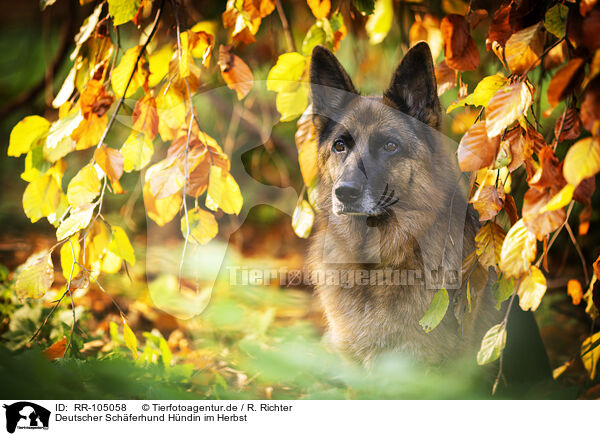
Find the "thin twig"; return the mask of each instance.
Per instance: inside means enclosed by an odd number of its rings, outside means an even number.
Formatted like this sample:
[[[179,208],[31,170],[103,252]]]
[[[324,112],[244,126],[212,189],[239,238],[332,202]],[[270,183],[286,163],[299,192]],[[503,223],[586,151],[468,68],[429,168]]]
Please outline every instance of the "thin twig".
[[[589,284],[589,277],[586,263],[585,258],[578,243],[577,242],[573,232],[569,224],[567,223],[566,222],[565,226],[572,242],[578,254],[582,264],[585,280],[586,285]]]
[[[296,50],[292,35],[291,34],[290,27],[280,0],[276,0],[276,5],[277,11],[281,21],[284,33],[288,47],[288,51],[295,52]]]
[[[536,66],[543,58],[550,51],[565,40],[565,39],[564,35],[563,37],[559,38],[556,42],[551,45],[539,56],[537,60],[536,60],[531,64],[529,66],[522,75],[524,78],[528,73],[528,72]]]
[[[501,324],[505,327],[503,328],[506,329],[508,318],[513,305],[514,300],[517,294],[517,290],[520,284],[520,279],[516,285],[512,295],[509,301],[508,307],[505,315],[503,320]],[[495,395],[496,390],[500,380],[503,376],[502,370],[503,368],[503,362],[504,350],[500,353],[498,372],[493,385],[492,391],[492,395]]]

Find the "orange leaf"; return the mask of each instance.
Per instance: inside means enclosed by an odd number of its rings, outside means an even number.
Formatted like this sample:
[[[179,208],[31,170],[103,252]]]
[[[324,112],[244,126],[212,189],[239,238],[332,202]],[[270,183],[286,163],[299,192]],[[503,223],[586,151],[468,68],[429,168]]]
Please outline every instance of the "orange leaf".
[[[90,113],[88,119],[84,118],[76,129],[71,134],[71,138],[76,141],[76,150],[83,150],[97,145],[100,140],[105,129],[108,123],[108,119],[106,115],[99,117],[95,113]]]
[[[491,22],[488,34],[486,40],[486,47],[489,52],[492,48],[493,41],[497,43],[503,48],[510,37],[512,33],[512,28],[509,21],[512,4],[511,2],[508,6],[502,7],[495,12]]]
[[[43,352],[44,356],[49,360],[59,359],[63,357],[66,351],[66,346],[67,342],[65,336],[63,339],[53,344],[45,350]]]
[[[505,48],[505,55],[508,66],[513,74],[520,75],[524,73],[527,69],[532,68],[538,64],[543,51],[544,41],[544,35],[542,23],[537,24],[518,31],[511,36],[506,43]]]
[[[548,101],[553,108],[555,106],[561,101],[578,88],[584,76],[584,60],[580,58],[577,58],[570,60],[568,64],[556,72],[551,81],[547,93]]]
[[[476,44],[469,32],[469,26],[464,16],[453,14],[449,14],[442,20],[440,28],[445,46],[445,58],[446,62],[449,67],[459,71],[475,70],[479,64],[480,59]]]
[[[533,151],[532,142],[526,140],[525,132],[522,127],[519,126],[506,134],[503,139],[509,143],[512,159],[508,167],[511,172],[519,168],[523,163],[527,159],[532,155]]]
[[[562,225],[566,218],[566,213],[564,208],[540,213],[540,211],[559,191],[560,189],[552,188],[537,189],[533,187],[526,192],[524,196],[522,212],[525,225],[540,240],[547,235]]]
[[[490,100],[486,108],[486,123],[487,133],[490,138],[494,137],[500,134],[515,121],[526,113],[532,102],[532,91],[525,82],[516,82],[499,89]]]
[[[90,115],[94,114],[100,117],[105,114],[112,104],[114,99],[111,95],[107,94],[101,82],[93,79],[88,81],[85,88],[82,92],[81,96],[79,100],[82,114],[85,119],[89,119]]]
[[[598,134],[600,118],[600,76],[596,76],[587,86],[584,100],[581,106],[581,121],[586,129],[594,134]]]
[[[138,101],[135,106],[132,114],[133,130],[140,132],[146,133],[150,139],[154,139],[158,132],[158,127],[159,121],[157,107],[155,99],[151,95],[147,94]]]
[[[123,173],[123,164],[124,160],[119,150],[107,147],[103,144],[101,147],[97,148],[94,154],[94,158],[97,164],[100,166],[111,182],[115,194],[123,193],[123,191],[119,181]]]
[[[552,187],[560,190],[567,183],[563,176],[563,163],[558,160],[551,146],[546,146],[538,153],[540,164],[539,168],[532,177],[528,178],[528,182],[530,186],[540,189],[548,187]]]
[[[236,91],[239,100],[243,99],[249,92],[253,85],[253,76],[252,72],[245,62],[236,55],[232,53],[232,45],[227,46],[220,46],[219,53],[219,63],[222,75],[229,88]]]
[[[568,282],[567,293],[571,298],[574,305],[579,305],[583,297],[582,287],[579,281],[575,279],[570,279]]]
[[[435,75],[437,83],[437,88],[438,96],[440,96],[450,89],[456,86],[457,78],[457,71],[451,68],[447,65],[446,61],[441,61],[435,68]]]
[[[492,164],[498,148],[499,142],[498,138],[490,139],[487,134],[486,125],[486,121],[479,121],[468,130],[461,140],[458,149],[458,160],[461,171],[474,171],[488,166]]]
[[[331,5],[330,0],[307,0],[308,5],[316,19],[326,18],[330,11]]]
[[[473,204],[474,208],[479,212],[479,221],[485,221],[491,219],[498,214],[499,211],[503,209],[505,195],[502,187],[497,188],[496,186],[484,185],[479,188],[469,202]]]

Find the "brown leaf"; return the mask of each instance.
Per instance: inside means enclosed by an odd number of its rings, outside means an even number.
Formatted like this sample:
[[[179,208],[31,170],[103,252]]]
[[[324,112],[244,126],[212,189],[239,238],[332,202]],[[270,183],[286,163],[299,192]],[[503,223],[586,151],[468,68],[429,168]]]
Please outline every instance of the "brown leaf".
[[[600,120],[600,76],[596,76],[588,85],[586,88],[584,100],[581,106],[581,120],[585,128],[596,135],[598,132],[598,123]],[[596,128],[593,127],[596,123]]]
[[[555,230],[562,225],[566,218],[566,213],[564,208],[540,213],[540,209],[546,205],[559,191],[559,189],[553,188],[549,188],[539,189],[532,187],[525,193],[522,211],[525,224],[528,229],[540,240],[551,232]]]
[[[538,64],[543,50],[545,36],[541,22],[521,30],[513,34],[506,43],[505,48],[505,55],[508,66],[512,73],[518,75],[525,73],[528,69],[532,68]]]
[[[457,151],[459,164],[461,171],[474,171],[488,166],[493,163],[499,144],[499,138],[490,139],[487,134],[486,125],[486,121],[479,121],[468,130],[461,140]]]
[[[580,136],[581,132],[581,121],[577,109],[573,108],[569,108],[562,116],[557,119],[555,127],[555,138],[556,136],[559,143],[565,140],[572,140],[576,139]]]
[[[554,47],[544,56],[543,61],[544,68],[547,70],[553,69],[563,64],[566,58],[567,54],[567,44],[564,39],[562,42]]]
[[[449,67],[459,71],[475,70],[479,64],[480,59],[476,44],[469,32],[469,26],[464,16],[453,14],[449,14],[442,20],[440,28],[445,46],[445,58],[446,62]]]
[[[527,127],[525,136],[529,147],[531,147],[533,151],[539,154],[543,148],[547,145],[543,136],[532,126],[528,125]]]
[[[210,166],[210,161],[208,157],[208,153],[205,153],[204,157],[189,175],[186,188],[186,193],[193,197],[198,197],[204,193],[208,187]]]
[[[498,214],[499,211],[503,209],[505,196],[503,186],[498,187],[490,185],[486,185],[479,188],[469,202],[473,204],[474,208],[479,212],[479,221],[485,221],[491,219]]]
[[[457,71],[449,67],[448,66],[445,60],[442,60],[435,68],[435,75],[437,83],[437,88],[438,96],[440,96],[450,89],[456,86],[457,78]]]
[[[562,167],[564,162],[560,162],[554,153],[552,147],[546,145],[538,155],[539,156],[540,166],[533,176],[528,179],[529,186],[539,189],[550,187],[555,188],[556,193],[566,185],[566,180],[564,179]]]
[[[568,64],[556,72],[551,81],[547,92],[548,102],[554,107],[562,100],[567,97],[570,93],[575,91],[579,87],[584,76],[584,60],[581,58],[577,58],[570,60]]]
[[[232,52],[232,45],[226,46],[221,45],[219,49],[219,63],[222,75],[229,88],[236,91],[239,100],[243,99],[249,92],[253,85],[253,76],[252,72],[245,62]]]
[[[487,133],[489,137],[494,137],[501,134],[504,130],[526,113],[532,102],[532,91],[529,85],[525,82],[515,82],[499,89],[490,100],[486,108],[486,123]]]
[[[113,189],[116,194],[123,192],[122,188],[119,181],[123,173],[124,159],[119,150],[102,145],[102,146],[96,149],[94,153],[94,159],[99,166],[100,166],[111,182]]]
[[[66,350],[67,341],[65,336],[63,339],[53,344],[45,350],[43,352],[44,356],[49,360],[58,359],[64,357]]]
[[[145,132],[152,140],[157,135],[158,131],[159,120],[156,102],[152,95],[146,94],[135,105],[132,115],[133,129],[138,132]]]
[[[527,159],[532,155],[533,151],[532,142],[527,140],[524,129],[520,126],[506,133],[503,140],[509,142],[512,159],[507,169],[512,172],[520,167],[526,159]]]
[[[512,3],[496,10],[490,24],[489,32],[486,38],[486,47],[489,52],[492,48],[493,42],[497,42],[503,48],[510,37],[512,33],[512,28],[509,21]]]
[[[577,201],[583,204],[589,204],[591,197],[595,191],[596,185],[595,181],[595,177],[590,177],[583,180],[578,184],[573,193],[573,200]]]
[[[504,210],[507,214],[509,218],[511,223],[511,227],[519,220],[515,202],[513,197],[511,195],[507,194],[505,196],[504,209],[503,207]]]
[[[488,12],[484,9],[470,9],[468,14],[467,16],[467,20],[469,23],[471,29],[474,29],[479,23],[487,18],[488,14]]]

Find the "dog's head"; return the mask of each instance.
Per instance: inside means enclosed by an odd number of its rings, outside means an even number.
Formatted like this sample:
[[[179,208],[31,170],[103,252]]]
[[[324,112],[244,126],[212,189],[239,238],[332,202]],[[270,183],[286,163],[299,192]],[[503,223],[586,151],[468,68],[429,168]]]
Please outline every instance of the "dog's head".
[[[384,221],[394,216],[396,222],[401,219],[408,223],[424,224],[423,220],[441,206],[444,187],[435,186],[441,182],[436,176],[445,167],[436,151],[441,114],[431,53],[427,43],[419,43],[409,50],[393,74],[390,85],[381,97],[362,97],[357,93],[348,74],[330,51],[318,45],[313,51],[310,70],[311,91],[313,102],[313,120],[319,139],[319,165],[321,184],[320,208],[328,210],[341,219],[351,220],[357,217],[366,217],[375,222]]]

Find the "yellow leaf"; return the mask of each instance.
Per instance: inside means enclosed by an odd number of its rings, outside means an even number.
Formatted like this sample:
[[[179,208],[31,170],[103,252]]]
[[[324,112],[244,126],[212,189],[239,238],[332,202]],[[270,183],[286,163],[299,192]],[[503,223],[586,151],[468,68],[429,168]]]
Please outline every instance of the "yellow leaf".
[[[159,119],[159,130],[162,123],[173,129],[177,129],[186,124],[186,110],[183,96],[172,86],[164,85],[156,99],[157,108]]]
[[[215,211],[220,207],[225,213],[238,215],[242,208],[243,200],[238,184],[234,179],[229,172],[223,172],[222,168],[213,164],[210,168],[209,179],[209,185],[205,204],[208,209]]]
[[[54,162],[63,157],[75,149],[76,143],[71,137],[71,135],[84,119],[80,111],[74,110],[63,118],[60,119],[53,123],[47,136],[43,151],[44,159],[50,162]]]
[[[569,204],[572,199],[574,191],[574,186],[570,184],[567,184],[544,206],[539,210],[539,214],[540,213],[557,210],[562,208]]]
[[[119,150],[103,146],[97,148],[94,154],[94,159],[110,180],[115,194],[122,193],[122,188],[119,181],[123,173],[124,160]]]
[[[539,268],[533,265],[528,275],[522,279],[517,292],[519,296],[519,304],[522,309],[535,311],[539,306],[547,288],[546,283],[546,278]]]
[[[140,7],[142,0],[108,0],[109,13],[113,18],[113,22],[114,26],[118,26],[122,24],[126,23],[133,19],[137,12]]]
[[[302,115],[297,124],[297,130],[295,136],[295,140],[298,151],[298,157],[301,173],[304,181],[307,186],[311,186],[317,177],[317,150],[318,146],[317,142],[316,131],[312,122],[312,111],[310,106]]]
[[[524,273],[528,271],[531,264],[535,257],[537,251],[535,235],[528,230],[524,223],[523,219],[519,219],[512,227],[507,234],[502,245],[501,256],[499,265],[500,269],[509,277],[519,277]]]
[[[494,326],[487,331],[482,341],[480,349],[477,354],[477,361],[478,365],[484,365],[494,361],[499,358],[506,344],[506,331],[504,323],[502,323]]]
[[[467,105],[480,106],[486,107],[491,99],[497,91],[507,83],[507,79],[500,73],[483,78],[477,85],[473,93],[464,98],[449,105],[446,112],[449,113],[456,108]]]
[[[500,226],[490,221],[480,228],[480,229],[475,237],[476,251],[479,261],[487,270],[490,266],[495,267],[500,262],[502,246],[506,233]]]
[[[577,187],[581,181],[596,174],[600,169],[600,139],[589,137],[580,140],[569,149],[565,158],[563,173],[566,181],[575,187]]]
[[[148,67],[150,74],[148,80],[148,86],[152,88],[159,84],[169,71],[169,62],[173,57],[174,51],[170,44],[166,44],[148,56]]]
[[[218,224],[212,213],[199,208],[198,208],[188,212],[187,221],[185,215],[181,219],[181,231],[184,237],[187,235],[187,223],[189,223],[191,241],[195,242],[202,245],[206,244],[216,236],[218,232]]]
[[[145,167],[150,161],[154,152],[152,141],[145,133],[136,133],[132,132],[120,150],[124,160],[123,164],[125,172],[138,171]]]
[[[136,260],[133,248],[125,232],[121,227],[117,226],[112,226],[112,240],[109,246],[109,250],[113,253],[117,255],[131,264],[132,266],[135,265]]]
[[[94,205],[86,205],[72,210],[68,218],[63,221],[58,228],[56,234],[59,241],[72,235],[82,229],[88,226],[92,218],[94,210]]]
[[[292,91],[296,90],[299,85],[299,82],[304,75],[307,64],[307,59],[299,53],[295,52],[280,55],[276,63],[269,72],[267,78],[267,89],[276,92]]]
[[[520,117],[525,115],[532,102],[532,93],[526,82],[517,82],[500,88],[493,96],[488,103],[486,110],[486,125],[488,137],[492,138],[502,133],[506,127],[510,125]]]
[[[27,260],[17,278],[15,286],[15,291],[18,298],[22,301],[26,298],[40,298],[48,291],[54,280],[54,271],[50,251],[45,251],[33,255]]]
[[[76,141],[76,150],[81,150],[96,146],[97,146],[108,123],[108,117],[105,115],[99,117],[92,113],[88,119],[83,119],[78,127],[71,133],[71,138]]]
[[[582,361],[589,375],[591,380],[595,379],[597,366],[600,359],[600,347],[597,343],[594,349],[589,348],[595,343],[600,340],[600,332],[597,332],[583,341],[581,349],[581,355]]]
[[[376,0],[373,14],[369,16],[365,26],[365,29],[369,37],[370,43],[374,45],[382,42],[390,31],[393,20],[393,4],[392,0]]]
[[[189,32],[184,32],[180,34],[180,46],[181,48],[180,52],[179,69],[179,74],[181,78],[187,78],[190,74],[190,70],[189,65],[193,60],[190,53],[189,44]]]
[[[78,207],[90,203],[99,195],[101,186],[97,171],[92,164],[88,164],[81,169],[73,178],[69,183],[67,190],[67,198],[70,205],[74,207]]]
[[[127,84],[136,66],[136,61],[143,47],[138,45],[131,48],[126,51],[117,67],[113,70],[111,78],[111,84],[114,92],[117,97],[121,97],[124,95]],[[128,88],[125,97],[129,97],[135,93],[143,83],[144,76],[140,72],[138,67]]]
[[[146,133],[151,140],[154,139],[158,131],[158,125],[159,121],[156,101],[151,95],[147,94],[137,102],[132,113],[133,130],[139,133]]]
[[[79,273],[80,269],[78,265],[74,265],[74,260],[78,261],[81,247],[80,246],[77,235],[73,235],[72,237],[61,246],[60,255],[60,259],[63,276],[68,280],[71,274],[71,269],[73,269],[72,277],[75,277]]]
[[[60,203],[62,191],[56,180],[51,174],[47,174],[32,181],[25,190],[22,200],[23,206],[25,213],[32,223],[43,217],[47,217],[56,211]]]
[[[39,116],[28,116],[15,125],[10,134],[10,137],[8,151],[8,156],[18,157],[22,154],[29,152],[32,146],[39,138],[44,136],[49,132],[50,124],[47,120]]]
[[[293,120],[303,113],[308,105],[308,97],[309,91],[308,86],[303,82],[297,89],[291,92],[283,91],[278,93],[276,97],[276,106],[281,115],[280,121],[284,122]]]
[[[314,16],[318,19],[325,18],[329,14],[331,6],[330,0],[307,0],[308,5],[310,8]]]
[[[302,200],[302,202],[296,206],[292,216],[292,226],[295,233],[298,237],[303,238],[307,238],[310,234],[314,221],[315,215],[313,210],[309,203],[305,200]]]
[[[128,325],[124,318],[122,318],[123,322],[123,334],[126,346],[130,349],[133,355],[134,359],[137,359],[138,355],[137,344],[137,340],[135,335],[131,329]]]
[[[539,62],[544,47],[545,37],[541,22],[518,31],[512,34],[506,43],[504,52],[508,66],[513,74],[520,75],[524,73],[530,67]]]
[[[143,187],[143,196],[147,214],[154,222],[160,226],[163,226],[171,221],[178,213],[182,203],[182,199],[181,192],[165,198],[157,199],[152,195],[152,193],[149,181],[147,181]]]

